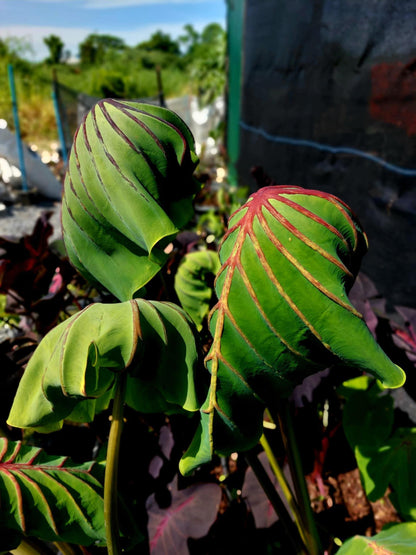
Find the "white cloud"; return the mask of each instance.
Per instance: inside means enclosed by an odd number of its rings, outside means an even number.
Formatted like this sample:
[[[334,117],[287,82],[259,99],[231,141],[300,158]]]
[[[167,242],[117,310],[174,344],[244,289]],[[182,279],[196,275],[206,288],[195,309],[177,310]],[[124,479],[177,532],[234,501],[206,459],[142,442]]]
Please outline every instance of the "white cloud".
[[[34,3],[56,3],[56,4],[68,2],[68,0],[22,0],[24,1]],[[74,0],[77,1],[81,1],[79,0]]]
[[[96,9],[107,9],[131,6],[153,5],[158,4],[179,4],[202,3],[209,2],[212,0],[86,0],[84,6],[85,8]]]
[[[81,4],[78,8],[80,7],[92,9],[108,9],[131,6],[137,6],[161,4],[179,4],[202,3],[210,2],[213,0],[72,0],[73,3]],[[25,0],[23,1],[34,3],[45,3],[56,4],[69,3],[69,0]]]
[[[79,44],[91,33],[106,34],[110,34],[118,37],[124,40],[127,45],[134,46],[143,41],[147,40],[155,31],[160,30],[171,35],[174,39],[183,33],[183,23],[166,23],[161,22],[153,24],[149,24],[125,31],[118,30],[113,28],[103,28],[95,29],[84,27],[29,26],[30,25],[18,25],[0,26],[0,38],[5,39],[13,37],[21,38],[30,43],[32,47],[34,55],[26,55],[30,59],[40,61],[46,58],[50,54],[42,39],[52,34],[58,35],[64,43],[65,50],[69,50],[72,56],[77,56]],[[210,21],[201,20],[192,23],[196,30],[200,32]]]
[[[35,56],[29,56],[36,60],[41,60],[48,56],[49,50],[43,42],[43,38],[52,34],[59,35],[62,39],[65,45],[65,49],[71,50],[72,55],[77,54],[73,47],[80,41],[82,41],[85,36],[91,32],[88,28],[58,28],[55,26],[41,26],[19,25],[9,25],[7,26],[0,26],[0,37],[4,39],[15,37],[23,39],[29,43],[32,47]]]
[[[78,49],[78,44],[83,41],[85,37],[93,31],[88,28],[73,28],[50,26],[11,25],[6,26],[0,26],[0,38],[18,37],[23,39],[31,44],[34,54],[33,56],[26,56],[34,60],[39,61],[45,58],[49,55],[49,51],[42,39],[52,34],[60,36],[65,46],[65,50],[70,50],[73,56],[77,55]]]

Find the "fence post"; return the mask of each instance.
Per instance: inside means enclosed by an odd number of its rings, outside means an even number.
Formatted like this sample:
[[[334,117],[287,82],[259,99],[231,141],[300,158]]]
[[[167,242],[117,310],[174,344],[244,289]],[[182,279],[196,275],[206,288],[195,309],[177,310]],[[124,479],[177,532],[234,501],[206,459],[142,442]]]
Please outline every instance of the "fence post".
[[[15,86],[13,66],[12,64],[8,64],[8,72],[9,84],[11,93],[13,114],[15,129],[17,148],[20,168],[22,179],[22,189],[24,193],[28,192],[27,178],[24,159],[24,155],[23,146],[21,138],[19,119],[18,111],[17,98]]]
[[[52,73],[52,96],[54,105],[55,117],[57,125],[59,140],[61,145],[62,157],[64,163],[66,166],[68,159],[68,154],[66,146],[65,137],[60,112],[58,85],[58,83],[55,68]]]
[[[166,107],[162,82],[161,72],[161,68],[158,64],[156,67],[156,72],[158,89],[159,103],[161,107]]]

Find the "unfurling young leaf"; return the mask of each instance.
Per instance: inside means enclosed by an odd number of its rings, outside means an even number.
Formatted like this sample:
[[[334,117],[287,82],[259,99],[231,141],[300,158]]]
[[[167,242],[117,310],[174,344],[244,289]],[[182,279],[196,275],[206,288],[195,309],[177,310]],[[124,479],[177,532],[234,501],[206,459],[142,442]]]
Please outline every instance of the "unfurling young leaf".
[[[14,532],[18,535],[35,536],[46,541],[62,541],[85,545],[105,543],[104,513],[103,506],[103,488],[101,483],[93,473],[94,462],[75,464],[66,457],[48,456],[40,448],[24,445],[20,442],[13,442],[0,437],[0,515],[2,535],[1,549],[13,549],[16,545],[4,546],[3,530]]]
[[[220,267],[219,257],[217,252],[208,250],[189,252],[182,261],[175,276],[175,290],[182,306],[192,319],[199,330],[202,329],[202,323],[208,314],[213,293],[213,282],[216,274]]]
[[[183,410],[194,411],[199,408],[195,390],[194,375],[197,368],[198,357],[193,332],[188,319],[183,311],[174,304],[138,299],[116,304],[93,304],[59,325],[46,335],[31,358],[20,383],[8,420],[9,425],[24,428],[34,428],[40,431],[52,431],[60,428],[64,418],[90,422],[96,413],[103,409],[112,397],[117,373],[127,371],[126,403],[135,409],[144,412],[177,412]]]
[[[135,102],[106,99],[97,103],[80,126],[75,137],[65,181],[62,209],[63,236],[71,262],[88,279],[101,284],[122,301],[132,298],[160,269],[168,258],[163,250],[193,214],[192,199],[199,187],[192,175],[198,161],[191,132],[179,117],[167,109]]]
[[[342,201],[331,195],[294,186],[270,186],[259,190],[232,216],[220,250],[221,268],[217,276],[216,287],[219,300],[211,313],[210,326],[214,341],[205,362],[211,373],[210,391],[201,410],[201,423],[193,442],[181,462],[182,471],[187,472],[211,458],[214,449],[223,454],[252,447],[258,440],[262,431],[262,417],[265,405],[272,407],[308,374],[340,362],[375,375],[386,387],[399,387],[404,381],[404,372],[388,358],[374,340],[361,315],[346,297],[358,272],[362,256],[367,251],[367,241],[358,221],[351,211]]]

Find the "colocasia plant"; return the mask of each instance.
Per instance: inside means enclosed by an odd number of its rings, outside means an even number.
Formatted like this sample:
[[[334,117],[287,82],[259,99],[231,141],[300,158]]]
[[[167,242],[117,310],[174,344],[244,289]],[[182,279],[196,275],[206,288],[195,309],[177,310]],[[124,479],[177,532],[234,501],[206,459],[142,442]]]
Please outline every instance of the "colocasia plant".
[[[285,399],[306,376],[337,363],[374,376],[385,388],[401,387],[405,373],[388,358],[375,341],[363,319],[347,297],[367,248],[366,236],[351,209],[333,195],[294,186],[268,186],[255,193],[232,215],[218,255],[214,250],[188,254],[180,265],[174,283],[182,307],[167,301],[149,298],[150,283],[169,259],[169,245],[193,216],[192,201],[199,188],[193,174],[198,162],[191,133],[182,120],[167,109],[135,102],[106,99],[96,104],[81,125],[75,137],[66,177],[62,206],[63,235],[69,259],[86,279],[116,296],[119,302],[91,305],[61,323],[46,335],[33,355],[23,375],[7,422],[11,426],[45,432],[60,430],[64,421],[91,422],[100,411],[112,406],[104,479],[100,475],[104,464],[75,464],[63,457],[50,457],[36,448],[2,438],[0,446],[1,549],[14,549],[24,537],[36,537],[49,541],[106,546],[109,554],[121,553],[121,537],[125,549],[133,549],[136,541],[134,524],[117,513],[127,511],[117,495],[118,458],[125,405],[142,413],[197,413],[200,424],[180,464],[181,473],[189,474],[218,454],[243,451],[291,536],[294,553],[320,554],[319,536],[315,527]],[[278,420],[293,473],[295,492],[291,491],[262,433],[265,409],[269,417]],[[277,495],[252,449],[261,440],[289,503],[289,511]],[[206,370],[200,365],[202,349],[197,337],[216,292],[217,300],[210,314],[211,347],[205,359]],[[380,546],[389,541],[389,531],[379,538]],[[216,273],[215,292],[208,286]],[[405,543],[410,532],[407,526],[403,539]]]

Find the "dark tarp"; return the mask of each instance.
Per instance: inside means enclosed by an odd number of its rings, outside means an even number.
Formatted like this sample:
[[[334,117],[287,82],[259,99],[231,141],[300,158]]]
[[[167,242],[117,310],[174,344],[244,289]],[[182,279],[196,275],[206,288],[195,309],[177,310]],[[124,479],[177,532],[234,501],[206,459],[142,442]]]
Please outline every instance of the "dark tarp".
[[[258,165],[278,184],[295,184],[336,194],[349,204],[358,215],[369,237],[370,249],[364,260],[362,270],[374,280],[380,292],[393,304],[416,306],[416,5],[412,0],[294,0],[287,2],[272,0],[246,0],[244,33],[240,150],[238,169],[240,183],[257,187],[250,170]]]

